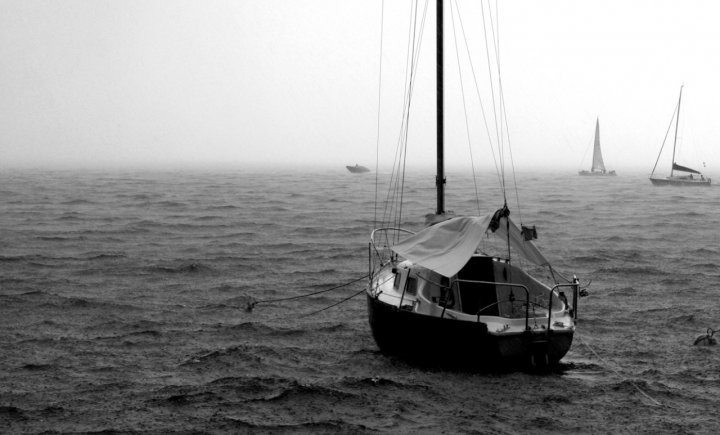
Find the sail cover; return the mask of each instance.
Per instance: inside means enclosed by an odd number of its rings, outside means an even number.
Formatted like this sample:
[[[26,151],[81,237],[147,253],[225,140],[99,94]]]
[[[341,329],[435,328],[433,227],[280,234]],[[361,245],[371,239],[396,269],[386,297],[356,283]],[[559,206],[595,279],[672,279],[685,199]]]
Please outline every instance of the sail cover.
[[[702,173],[698,171],[690,168],[673,163],[673,170],[681,171],[691,173],[700,174]]]
[[[598,171],[605,172],[605,167],[603,159],[600,145],[599,122],[599,117],[596,121],[596,126],[594,142],[593,162],[592,164],[591,171]]]
[[[455,275],[469,260],[488,231],[488,227],[493,215],[489,214],[481,217],[457,217],[426,228],[393,246],[393,251],[407,259],[447,277]],[[528,260],[538,265],[545,265],[549,263],[536,248],[532,242],[525,240],[519,228],[510,220],[510,246]],[[507,237],[507,218],[503,217],[495,234],[503,238]]]

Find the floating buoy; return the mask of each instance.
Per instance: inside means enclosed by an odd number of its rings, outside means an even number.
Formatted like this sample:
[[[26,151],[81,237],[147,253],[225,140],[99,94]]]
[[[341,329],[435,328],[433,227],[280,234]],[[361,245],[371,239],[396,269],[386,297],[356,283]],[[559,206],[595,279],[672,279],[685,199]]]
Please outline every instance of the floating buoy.
[[[252,311],[257,303],[258,302],[254,300],[250,300],[252,301],[247,302],[245,310],[247,312],[252,312]]]
[[[713,336],[715,331],[709,327],[705,335],[701,335],[696,338],[693,345],[709,346],[716,345],[717,341]]]

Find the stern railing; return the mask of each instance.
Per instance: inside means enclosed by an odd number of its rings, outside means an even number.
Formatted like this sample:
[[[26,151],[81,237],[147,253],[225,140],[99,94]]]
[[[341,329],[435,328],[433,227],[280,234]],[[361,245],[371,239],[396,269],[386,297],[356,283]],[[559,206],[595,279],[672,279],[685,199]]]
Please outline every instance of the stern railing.
[[[562,284],[557,284],[548,290],[548,306],[547,304],[548,320],[547,331],[549,331],[552,324],[552,316],[553,296],[557,290],[557,296],[567,307],[568,303],[567,299],[561,299],[559,289],[562,287],[569,287],[573,289],[573,303],[571,311],[571,315],[575,320],[577,317],[577,306],[579,281],[575,277],[572,283]],[[463,283],[491,285],[498,285],[521,289],[526,293],[525,306],[525,330],[530,330],[529,323],[529,318],[530,304],[544,308],[544,306],[530,300],[530,290],[523,284],[490,281],[464,280],[458,279],[452,282],[451,287],[457,285],[459,291],[459,284]],[[514,302],[514,299],[509,299],[506,301],[497,301],[478,310],[477,315],[477,320],[479,323],[481,313],[486,310],[501,303],[508,302]],[[444,306],[440,317],[444,316],[446,307]]]

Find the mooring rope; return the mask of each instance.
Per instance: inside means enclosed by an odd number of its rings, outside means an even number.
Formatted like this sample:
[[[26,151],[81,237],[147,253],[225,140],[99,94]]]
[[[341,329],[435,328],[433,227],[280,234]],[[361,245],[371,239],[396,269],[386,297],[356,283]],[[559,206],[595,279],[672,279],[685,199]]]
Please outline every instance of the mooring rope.
[[[357,282],[368,277],[370,275],[366,274],[358,278],[348,282],[331,288],[313,292],[296,296],[276,299],[255,300],[248,302],[246,307],[246,311],[251,312],[257,304],[266,304],[299,299],[316,295],[332,291],[349,285]]]
[[[616,375],[624,381],[628,382],[640,393],[652,402],[657,406],[663,406],[660,402],[653,398],[645,392],[635,383],[629,379],[617,370],[612,367],[610,367],[607,363],[590,345],[580,338],[581,337],[577,334],[574,336],[585,346],[601,361],[613,371]]]
[[[363,289],[350,296],[345,298],[338,302],[330,305],[319,310],[302,315],[299,317],[308,317],[312,315],[314,315],[343,303],[363,293],[367,290]]]

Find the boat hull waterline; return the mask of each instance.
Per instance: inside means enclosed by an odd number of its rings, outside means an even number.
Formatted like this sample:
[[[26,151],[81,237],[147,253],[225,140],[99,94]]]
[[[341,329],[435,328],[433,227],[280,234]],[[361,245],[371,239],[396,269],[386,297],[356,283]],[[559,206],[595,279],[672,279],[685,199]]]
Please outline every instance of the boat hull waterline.
[[[615,176],[617,175],[615,171],[613,170],[605,172],[595,171],[590,171],[582,170],[577,173],[582,176]]]
[[[682,186],[705,187],[711,187],[711,180],[708,178],[701,178],[703,179],[695,178],[691,179],[686,177],[667,177],[663,178],[653,177],[649,179],[653,185],[660,186]]]
[[[486,324],[481,322],[472,322],[429,316],[402,310],[379,300],[367,293],[369,321],[374,339],[382,352],[389,355],[399,356],[408,361],[429,365],[455,368],[484,369],[557,365],[570,349],[572,343],[574,331],[526,331],[521,333],[493,334],[489,332]]]
[[[565,355],[572,345],[580,289],[577,279],[565,284],[546,285],[507,259],[475,252],[462,255],[463,247],[456,242],[469,240],[471,249],[475,242],[471,228],[451,238],[447,226],[460,226],[471,218],[455,218],[419,232],[392,248],[413,258],[427,246],[438,247],[443,253],[438,264],[428,257],[423,262],[427,267],[386,251],[378,251],[374,237],[370,247],[371,274],[366,291],[369,321],[374,339],[383,353],[399,356],[422,365],[469,369],[532,367],[555,366]],[[483,227],[486,222],[480,219],[477,226]],[[505,226],[518,230],[511,222]],[[378,262],[372,261],[380,254]]]

